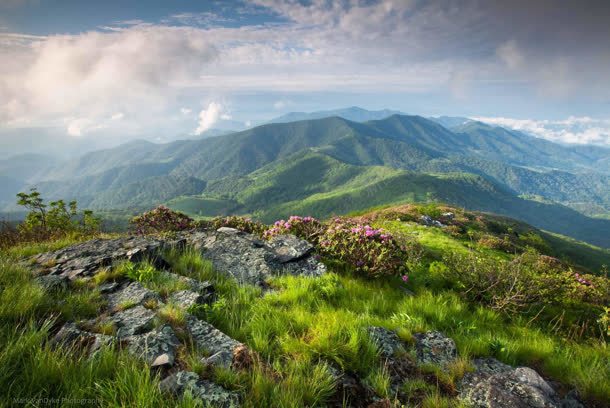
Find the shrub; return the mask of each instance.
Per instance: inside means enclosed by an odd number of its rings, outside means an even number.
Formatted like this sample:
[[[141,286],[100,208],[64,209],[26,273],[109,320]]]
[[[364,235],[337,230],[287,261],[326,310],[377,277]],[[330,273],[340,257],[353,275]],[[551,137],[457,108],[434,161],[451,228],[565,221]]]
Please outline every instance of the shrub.
[[[510,240],[508,236],[504,236],[504,238],[500,238],[492,235],[485,235],[476,242],[480,245],[487,248],[494,249],[510,253],[515,252],[516,248],[514,244]]]
[[[29,210],[24,221],[15,226],[7,222],[3,222],[0,226],[0,249],[16,245],[21,242],[39,242],[51,239],[58,239],[70,235],[90,235],[99,232],[101,223],[100,219],[94,216],[92,211],[88,210],[79,213],[76,200],[67,203],[63,200],[52,201],[47,204],[36,189],[32,188],[29,193],[22,192],[17,195],[17,204]]]
[[[195,226],[193,219],[182,213],[174,211],[164,206],[158,206],[158,207],[150,211],[144,213],[131,219],[130,222],[132,229],[138,234],[151,234],[175,231],[179,231],[191,229]]]
[[[453,253],[445,257],[445,266],[434,265],[430,270],[436,274],[443,274],[464,297],[472,301],[482,303],[494,309],[510,315],[520,313],[532,315],[552,322],[555,329],[565,329],[572,334],[582,336],[586,332],[596,335],[600,335],[598,320],[604,306],[610,303],[610,281],[604,277],[576,273],[554,258],[541,255],[531,249],[509,261],[502,261],[491,258],[483,258],[473,253],[467,254]]]
[[[266,226],[263,224],[246,217],[236,216],[229,216],[227,217],[218,217],[212,220],[212,227],[216,229],[223,227],[234,228],[241,231],[248,233],[260,235],[266,230]]]
[[[336,218],[330,223],[320,238],[319,249],[324,254],[344,262],[353,267],[356,271],[372,277],[384,275],[398,275],[404,273],[406,269],[405,261],[406,257],[404,250],[397,242],[392,235],[381,229],[376,229],[368,225],[357,224],[347,220]]]
[[[276,221],[273,226],[264,232],[264,237],[269,238],[276,235],[287,234],[293,234],[314,244],[317,244],[321,235],[325,232],[326,226],[318,220],[312,217],[290,216],[287,221],[281,220]]]

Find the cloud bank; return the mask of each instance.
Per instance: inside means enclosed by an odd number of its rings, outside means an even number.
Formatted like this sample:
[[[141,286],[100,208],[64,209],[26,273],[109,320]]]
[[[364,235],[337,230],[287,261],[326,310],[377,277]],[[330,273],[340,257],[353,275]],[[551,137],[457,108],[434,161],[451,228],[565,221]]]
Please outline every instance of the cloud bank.
[[[595,119],[588,117],[569,117],[568,119],[551,121],[552,120],[517,119],[498,117],[473,117],[472,119],[487,123],[509,128],[520,131],[541,138],[560,143],[575,144],[588,144],[605,145],[610,146],[610,120],[605,120]]]
[[[221,105],[210,104],[196,116],[189,113],[204,101],[237,99],[240,94],[265,92],[298,93],[329,92],[364,95],[368,94],[441,95],[449,99],[466,100],[474,93],[486,92],[490,98],[519,89],[523,98],[539,97],[541,101],[576,98],[594,102],[610,100],[610,24],[610,7],[605,3],[590,1],[559,7],[554,0],[504,2],[468,0],[460,3],[393,0],[376,1],[340,0],[336,1],[256,0],[244,3],[234,17],[210,13],[174,13],[158,21],[126,21],[74,34],[36,36],[25,33],[0,33],[0,127],[64,126],[68,135],[81,136],[100,129],[114,129],[142,134],[158,129],[172,129],[181,120],[191,120],[189,131],[203,132],[222,118]],[[602,126],[560,134],[545,125],[546,138],[609,143]],[[272,108],[283,109],[286,103],[282,98]],[[107,121],[119,111],[122,120]],[[256,14],[257,20],[248,21],[248,13]],[[532,125],[532,133],[545,134]]]

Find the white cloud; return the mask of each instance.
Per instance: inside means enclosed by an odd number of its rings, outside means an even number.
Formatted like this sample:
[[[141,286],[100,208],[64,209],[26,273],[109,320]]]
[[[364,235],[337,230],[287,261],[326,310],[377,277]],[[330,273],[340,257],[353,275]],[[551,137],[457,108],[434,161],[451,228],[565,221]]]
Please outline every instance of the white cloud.
[[[290,102],[288,102],[284,100],[278,100],[280,101],[276,101],[273,105],[273,108],[276,110],[281,110],[286,108],[289,103]]]
[[[199,135],[212,127],[215,123],[224,118],[222,117],[227,115],[223,113],[224,109],[223,105],[216,102],[212,102],[208,104],[207,108],[200,111],[199,115],[199,119],[198,126],[194,132],[197,135]]]
[[[120,120],[124,118],[125,114],[121,112],[117,112],[119,113],[116,113],[111,116],[111,120]]]
[[[140,20],[120,21],[99,30],[70,35],[34,36],[0,31],[0,127],[29,124],[64,125],[66,118],[87,118],[95,123],[102,123],[117,112],[124,114],[120,127],[140,134],[167,129],[171,126],[190,126],[184,117],[196,113],[182,106],[193,106],[201,100],[229,100],[238,93],[277,92],[274,110],[287,109],[289,101],[281,96],[289,93],[322,92],[431,94],[466,99],[482,84],[518,82],[521,89],[538,90],[542,100],[579,93],[604,100],[610,99],[608,75],[609,54],[578,49],[579,55],[566,54],[566,49],[575,51],[574,42],[587,39],[577,30],[553,30],[563,24],[561,19],[551,20],[543,26],[536,24],[536,16],[551,12],[533,3],[527,7],[511,7],[511,18],[502,18],[507,10],[493,2],[464,1],[459,7],[438,3],[413,0],[339,1],[256,0],[237,10],[236,22],[248,22],[240,13],[259,13],[255,25],[218,26],[227,18],[211,13],[184,13],[171,15],[157,24]],[[596,37],[588,40],[599,42],[607,48],[606,23],[600,18],[595,27]],[[281,16],[286,22],[272,24],[258,24],[268,15]],[[526,41],[535,35],[544,35],[545,42]],[[75,126],[72,133],[86,134],[86,127]],[[222,111],[215,120],[229,120]],[[596,139],[590,133],[580,139]],[[513,22],[527,20],[522,26]]]
[[[509,128],[520,131],[541,138],[560,143],[579,144],[592,144],[610,146],[610,120],[602,119],[595,119],[588,117],[576,117],[572,116],[563,120],[547,120],[519,119],[500,117],[473,117],[472,119],[487,123]]]
[[[80,137],[91,131],[102,129],[105,125],[96,123],[92,120],[88,118],[76,118],[68,121],[66,130],[69,136]]]
[[[496,52],[500,59],[511,69],[515,69],[521,67],[524,61],[524,57],[515,40],[511,40],[502,44],[497,48]]]

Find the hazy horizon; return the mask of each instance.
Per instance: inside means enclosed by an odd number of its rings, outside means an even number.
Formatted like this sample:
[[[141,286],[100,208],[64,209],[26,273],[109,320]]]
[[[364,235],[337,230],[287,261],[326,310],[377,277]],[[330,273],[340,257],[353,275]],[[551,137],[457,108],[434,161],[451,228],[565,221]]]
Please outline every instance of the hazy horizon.
[[[371,110],[390,109],[423,116],[464,116],[519,130],[556,142],[610,146],[610,25],[610,5],[601,1],[480,2],[354,1],[245,0],[201,2],[184,0],[173,2],[108,1],[101,4],[68,0],[4,0],[0,4],[0,147],[4,153],[29,151],[28,147],[68,152],[112,146],[134,139],[165,141],[201,135],[209,129],[241,130],[293,111],[308,112],[356,106]]]

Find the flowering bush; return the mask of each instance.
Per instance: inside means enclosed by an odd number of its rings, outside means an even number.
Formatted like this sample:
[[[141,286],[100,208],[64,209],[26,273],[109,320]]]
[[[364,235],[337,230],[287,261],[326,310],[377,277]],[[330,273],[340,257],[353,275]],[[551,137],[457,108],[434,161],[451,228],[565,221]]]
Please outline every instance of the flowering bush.
[[[238,230],[243,231],[249,233],[261,235],[265,231],[266,227],[262,224],[251,219],[246,217],[236,216],[229,216],[227,217],[218,217],[212,220],[212,227],[216,229],[223,227],[234,228]]]
[[[182,213],[174,211],[164,206],[160,206],[152,210],[144,213],[131,219],[130,223],[134,231],[138,234],[149,234],[173,231],[180,231],[190,229],[195,226],[193,219]]]
[[[320,221],[312,217],[291,216],[288,220],[279,220],[275,222],[273,226],[264,232],[264,237],[269,238],[276,235],[287,234],[293,234],[314,244],[318,244],[319,238],[324,232],[326,228]]]
[[[403,249],[392,235],[381,229],[376,229],[368,225],[357,224],[347,220],[335,218],[320,237],[319,248],[322,253],[345,262],[354,267],[357,271],[374,277],[384,275],[396,275],[403,274],[406,270],[405,261],[406,255]]]

